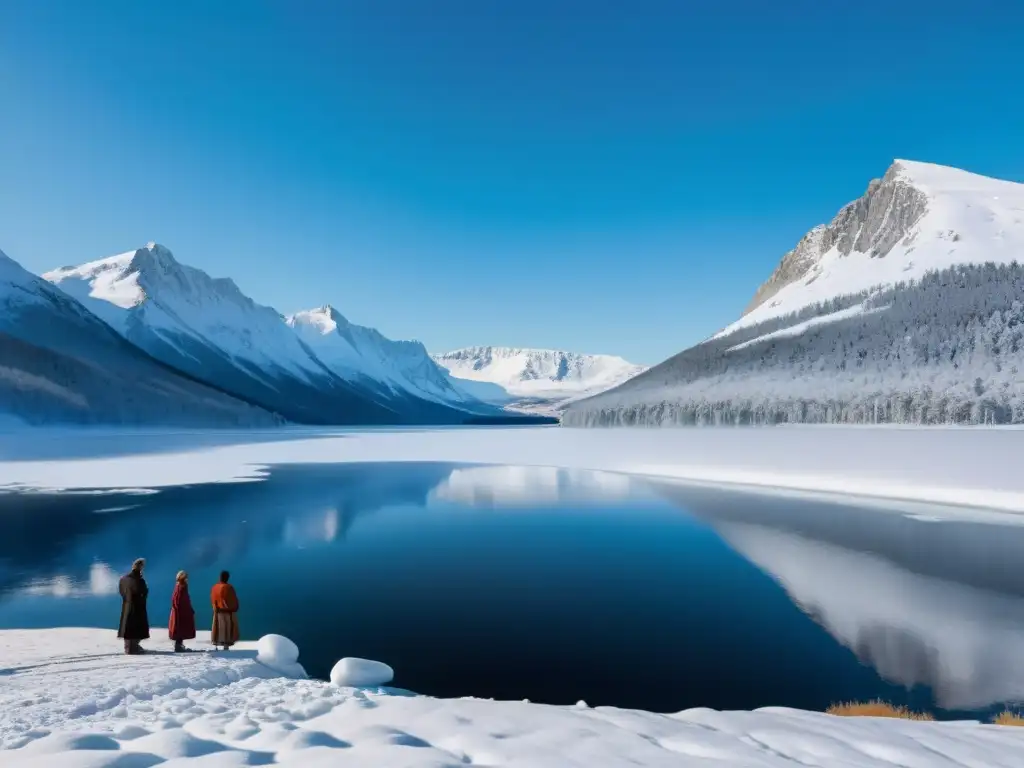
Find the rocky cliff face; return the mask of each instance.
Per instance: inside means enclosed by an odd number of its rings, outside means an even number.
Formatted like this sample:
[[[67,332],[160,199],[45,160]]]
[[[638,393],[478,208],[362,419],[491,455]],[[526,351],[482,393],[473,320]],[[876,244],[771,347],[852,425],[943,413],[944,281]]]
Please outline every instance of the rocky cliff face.
[[[928,200],[926,194],[915,186],[905,172],[905,164],[897,160],[882,178],[872,180],[863,196],[843,207],[829,225],[816,226],[802,238],[794,249],[785,254],[779,265],[766,282],[759,287],[743,314],[748,313],[767,302],[783,288],[808,276],[820,265],[824,255],[835,248],[840,256],[847,257],[855,252],[867,255],[871,258],[885,258],[894,246],[910,234],[914,226],[926,213]]]

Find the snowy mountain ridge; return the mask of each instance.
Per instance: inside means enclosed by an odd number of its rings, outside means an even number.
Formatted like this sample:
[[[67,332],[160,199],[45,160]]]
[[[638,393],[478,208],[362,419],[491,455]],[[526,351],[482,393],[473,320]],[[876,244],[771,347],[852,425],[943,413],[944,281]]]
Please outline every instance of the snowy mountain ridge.
[[[258,304],[241,292],[231,279],[211,277],[201,270],[179,263],[167,247],[152,242],[140,249],[74,267],[66,267],[46,273],[42,276],[76,298],[117,331],[130,339],[134,326],[141,325],[169,340],[179,333],[216,348],[232,358],[249,362],[261,369],[284,368],[307,379],[313,374],[323,374],[323,368],[308,349],[285,326],[276,310]]]
[[[77,266],[64,267],[47,273],[43,277],[77,299],[123,337],[163,362],[302,423],[460,423],[468,414],[491,413],[497,410],[455,387],[418,342],[394,342],[373,329],[352,324],[329,305],[285,318],[273,308],[253,302],[231,279],[211,277],[203,271],[178,262],[168,248],[151,242],[143,248]]]
[[[743,316],[715,335],[616,388],[570,406],[561,422],[566,425],[772,424],[781,422],[902,423],[1024,423],[1024,302],[1024,190],[1024,185],[930,164],[898,160],[862,196],[842,208],[829,224],[813,228],[781,261],[767,282],[760,286]]]
[[[281,422],[279,417],[165,366],[127,342],[71,296],[29,272],[0,251],[0,419],[38,424],[61,423],[153,424],[183,426],[270,426]]]
[[[433,359],[458,380],[488,383],[502,387],[513,399],[543,401],[557,407],[563,406],[572,400],[612,388],[645,370],[645,366],[635,365],[618,356],[585,354],[561,350],[483,346],[476,346],[433,355]]]
[[[389,339],[375,329],[353,324],[331,305],[325,305],[316,309],[299,312],[286,317],[285,321],[316,354],[330,370],[343,378],[356,380],[369,378],[384,385],[394,393],[412,392],[423,398],[441,403],[479,407],[479,400],[454,386],[446,372],[434,362],[421,342]]]

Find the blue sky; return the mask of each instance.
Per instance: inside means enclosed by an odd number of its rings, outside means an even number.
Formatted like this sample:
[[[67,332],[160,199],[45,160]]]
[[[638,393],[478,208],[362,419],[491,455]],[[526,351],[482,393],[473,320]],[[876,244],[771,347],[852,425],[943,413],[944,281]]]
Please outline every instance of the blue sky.
[[[657,363],[734,319],[780,258],[812,226],[828,219],[898,157],[943,163],[1024,181],[1024,102],[1022,95],[1024,3],[866,0],[854,3],[807,0],[629,1],[334,0],[143,3],[133,0],[11,0],[0,7],[0,248],[34,272],[109,255],[155,240],[214,276],[230,275],[252,297],[286,312],[330,302],[354,320],[398,338],[420,338],[433,351],[475,344],[553,347],[620,354],[636,362]]]

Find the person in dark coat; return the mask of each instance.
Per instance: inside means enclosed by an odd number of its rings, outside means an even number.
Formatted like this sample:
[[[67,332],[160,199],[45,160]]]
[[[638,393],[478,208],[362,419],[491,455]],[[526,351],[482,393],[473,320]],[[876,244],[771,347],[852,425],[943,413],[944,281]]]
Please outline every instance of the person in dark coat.
[[[196,638],[195,612],[191,603],[188,587],[188,574],[184,571],[179,571],[176,578],[176,584],[172,594],[171,611],[169,622],[169,638],[175,642],[174,648],[175,652],[185,652],[191,650],[184,646],[184,641]]]
[[[215,647],[222,646],[226,651],[238,641],[240,636],[237,615],[239,607],[238,598],[233,586],[229,582],[230,575],[228,571],[221,571],[220,580],[211,590],[211,604],[214,614],[211,635],[211,642]]]
[[[133,655],[144,653],[139,641],[150,638],[149,624],[147,609],[148,587],[143,576],[145,561],[141,558],[134,562],[131,571],[120,579],[119,589],[122,600],[122,605],[118,636],[124,640],[125,653]]]

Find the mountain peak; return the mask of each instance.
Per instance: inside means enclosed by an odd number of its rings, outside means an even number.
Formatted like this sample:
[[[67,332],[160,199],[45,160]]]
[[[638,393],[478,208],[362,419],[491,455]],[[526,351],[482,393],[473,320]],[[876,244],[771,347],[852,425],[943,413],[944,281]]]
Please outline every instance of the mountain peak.
[[[180,265],[174,257],[170,249],[154,242],[149,242],[145,246],[134,251],[128,260],[128,267],[141,271],[155,269],[165,273],[172,270],[180,269]]]
[[[315,329],[321,336],[336,332],[341,328],[345,328],[350,325],[349,321],[337,310],[330,304],[324,304],[314,309],[300,311],[285,317],[287,324],[293,327],[309,327]]]
[[[864,195],[844,206],[829,224],[813,228],[783,258],[768,280],[759,287],[741,319],[720,333],[797,311],[815,303],[896,283],[920,279],[925,273],[959,264],[991,262],[1007,263],[1020,256],[1012,232],[1020,230],[1020,210],[1024,209],[1024,184],[994,179],[952,167],[897,158],[881,178],[871,181]]]

